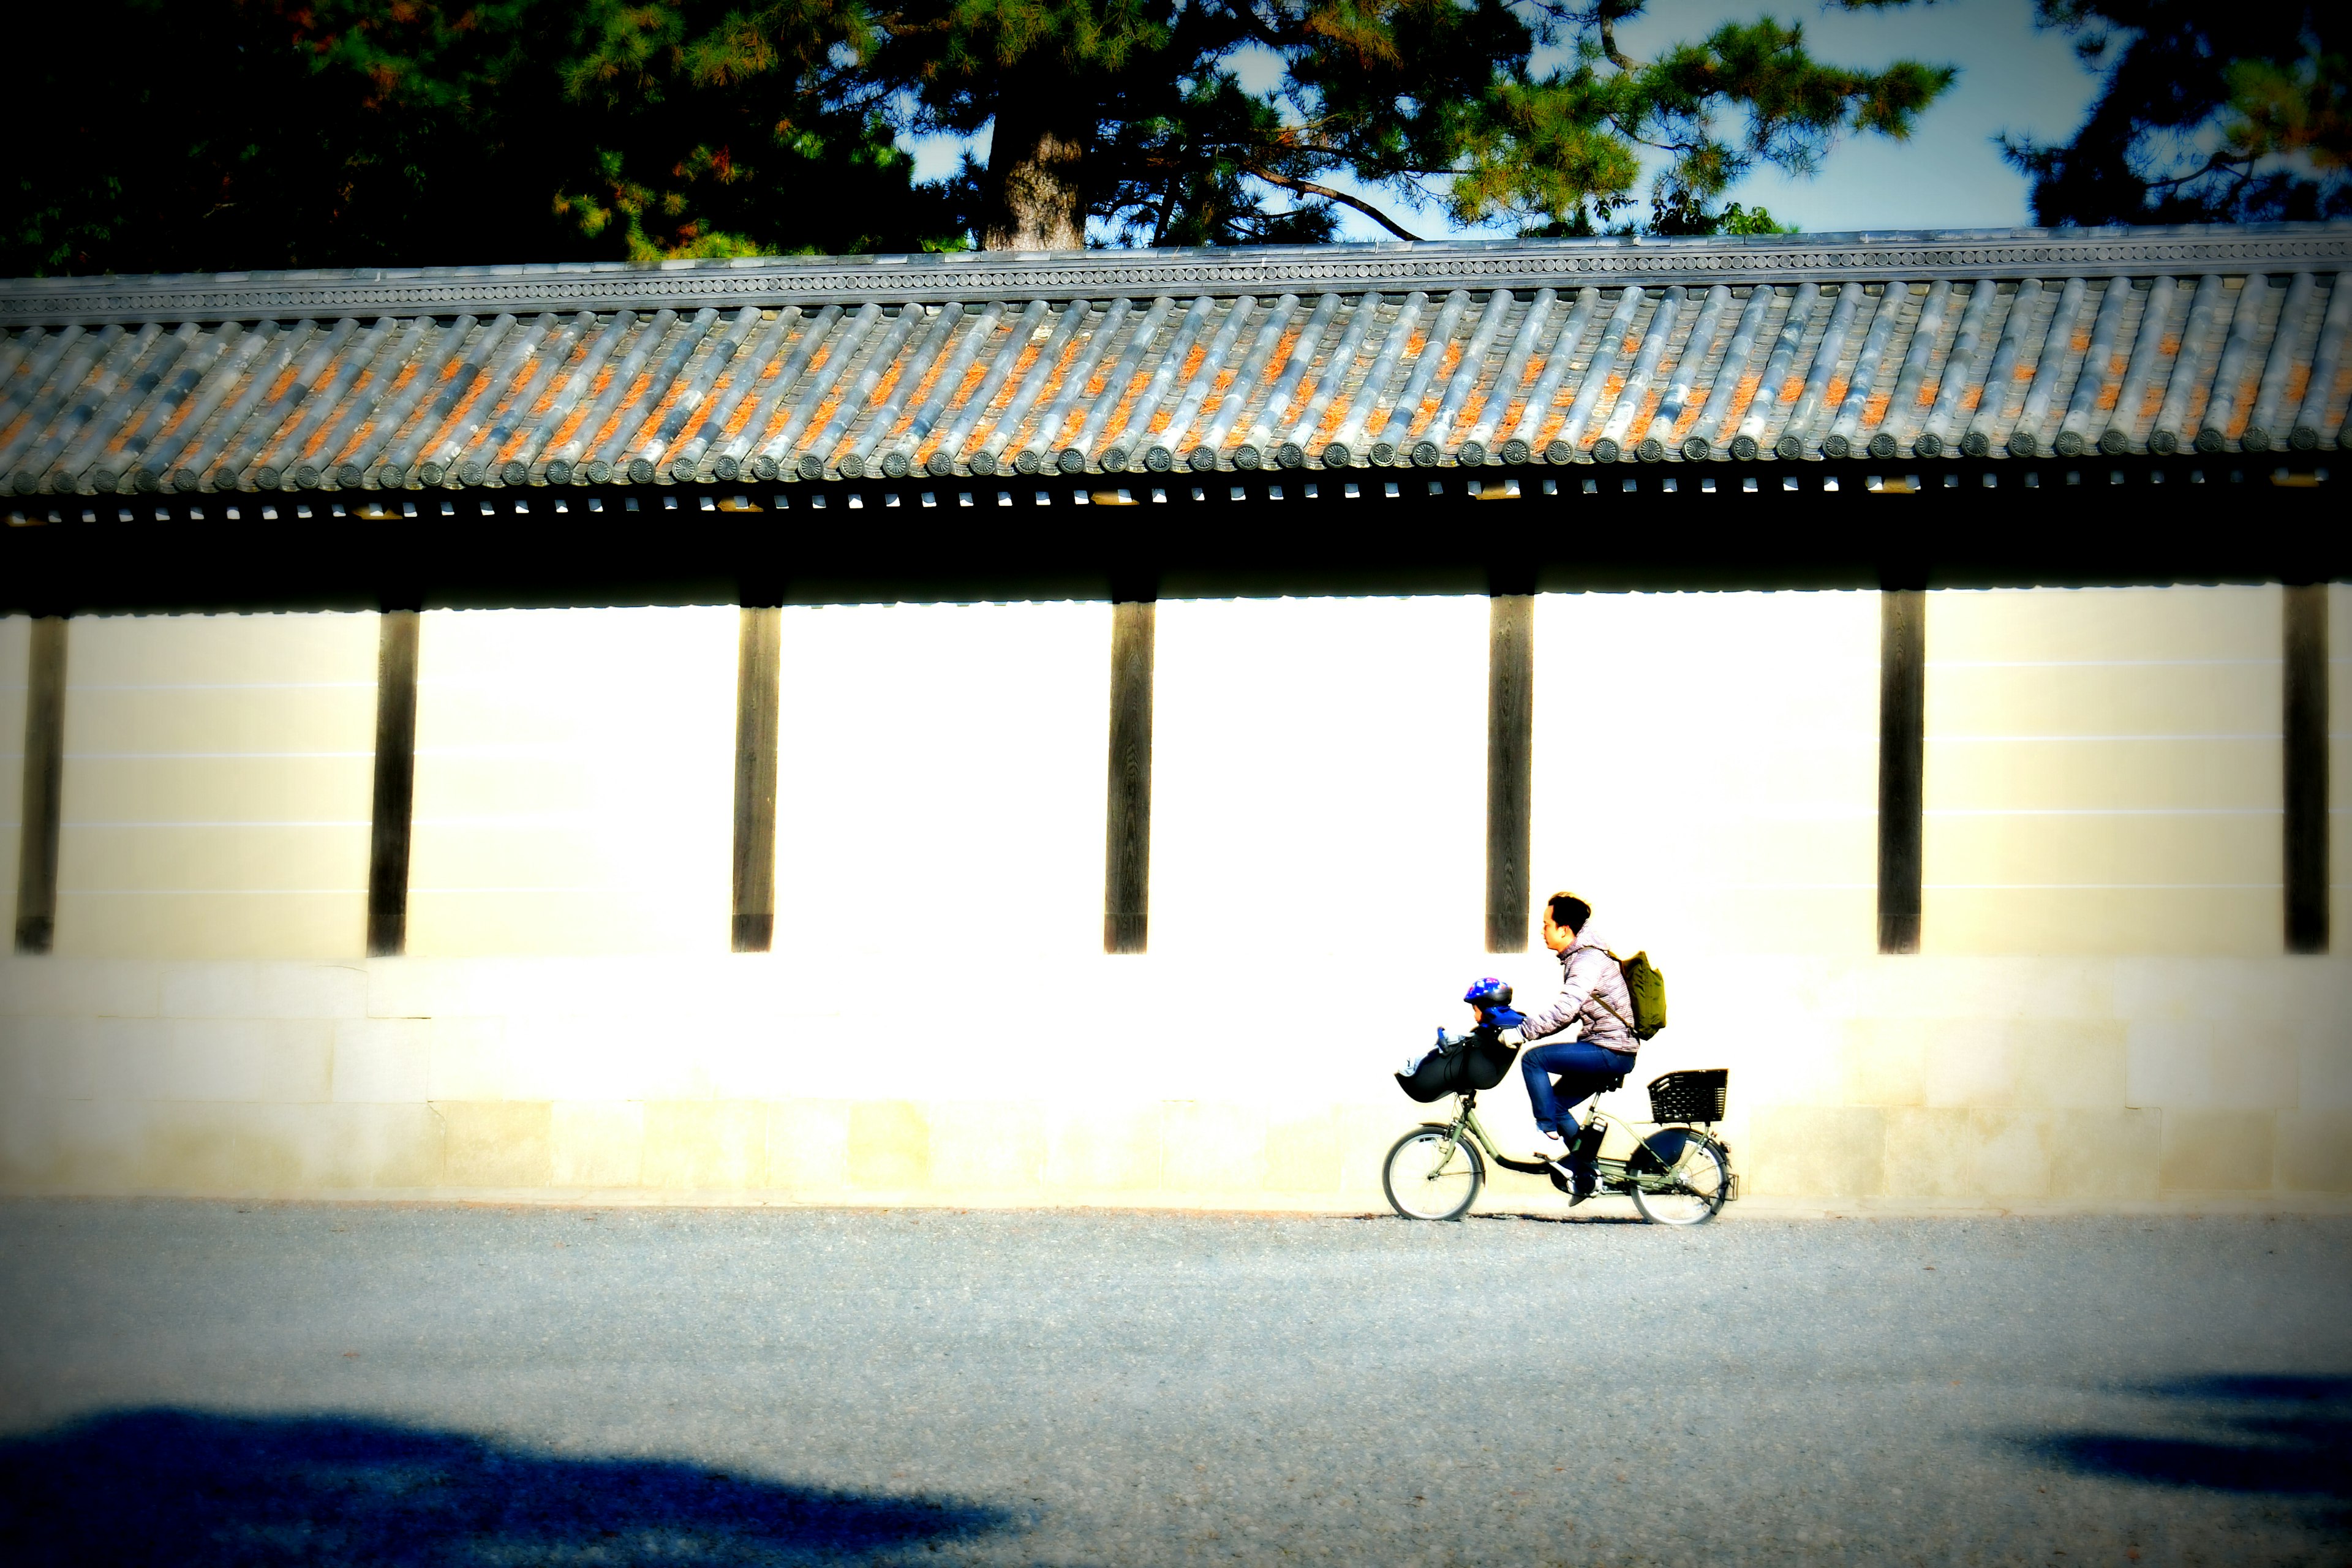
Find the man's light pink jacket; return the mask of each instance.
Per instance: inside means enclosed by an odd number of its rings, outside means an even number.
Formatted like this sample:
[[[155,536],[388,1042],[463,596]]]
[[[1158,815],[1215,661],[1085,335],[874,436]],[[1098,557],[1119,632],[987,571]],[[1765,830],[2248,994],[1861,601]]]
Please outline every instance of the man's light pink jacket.
[[[1592,938],[1590,928],[1559,955],[1563,976],[1560,991],[1549,1004],[1528,1016],[1519,1032],[1528,1044],[1567,1030],[1573,1024],[1582,1024],[1582,1041],[1631,1055],[1638,1050],[1640,1042],[1633,1037],[1627,1022],[1633,1016],[1632,1003],[1620,963]]]

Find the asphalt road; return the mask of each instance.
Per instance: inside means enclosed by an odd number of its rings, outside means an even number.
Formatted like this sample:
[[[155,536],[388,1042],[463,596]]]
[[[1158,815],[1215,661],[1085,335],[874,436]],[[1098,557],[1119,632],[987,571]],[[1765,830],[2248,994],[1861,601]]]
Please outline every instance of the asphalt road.
[[[0,1204],[0,1562],[33,1563],[2346,1563],[2352,1531],[2352,1223],[2295,1219],[1759,1221],[1676,1232],[1617,1221],[1479,1218],[1463,1224],[1157,1215],[592,1210],[82,1201]]]

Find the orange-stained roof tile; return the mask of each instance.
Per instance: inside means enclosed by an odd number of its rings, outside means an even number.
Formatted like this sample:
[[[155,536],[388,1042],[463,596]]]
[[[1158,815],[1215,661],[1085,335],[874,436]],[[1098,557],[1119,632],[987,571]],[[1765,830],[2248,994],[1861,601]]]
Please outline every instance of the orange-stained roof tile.
[[[1906,321],[1843,351],[1853,360],[1759,377],[1784,310],[1759,310],[1744,363],[1731,367],[1732,316],[1701,342],[1671,329],[1666,357],[1633,370],[1657,318],[1632,312],[1594,386],[1593,326],[1565,350],[1547,326],[1507,377],[1458,389],[1444,442],[1534,433],[1539,456],[1581,395],[1580,445],[1608,426],[1638,440],[1670,408],[1675,462],[1689,435],[1718,442],[1759,409],[1778,420],[1818,374],[1818,411],[1795,438],[1811,455],[1836,423],[1913,442],[1935,428],[2021,437],[2046,451],[2071,411],[2080,438],[2120,436],[2139,451],[2164,419],[2192,441],[2210,413],[2228,446],[2284,447],[2287,430],[2252,431],[2254,418],[2301,424],[2336,451],[2352,393],[2352,355],[2334,346],[2315,375],[2352,247],[2352,225],[2067,235],[2060,257],[2046,236],[1969,236],[1957,261],[1953,237],[1808,237],[1803,246],[1535,242],[1386,253],[1280,249],[1204,264],[1172,252],[1014,262],[1002,258],[694,264],[651,272],[558,268],[362,280],[320,276],[0,282],[0,312],[16,311],[0,348],[0,491],[121,482],[150,447],[184,484],[421,484],[420,467],[466,484],[521,461],[540,485],[557,453],[596,455],[658,431],[688,449],[656,482],[692,476],[705,448],[763,449],[789,426],[813,435],[833,424],[868,449],[932,408],[915,458],[929,462],[956,427],[971,456],[1046,447],[1089,428],[1139,462],[1134,437],[1171,434],[1179,401],[1189,410],[1180,444],[1211,441],[1222,464],[1262,426],[1307,446],[1310,465],[1342,434],[1351,448],[1428,439],[1482,312],[1440,305],[1455,292],[1549,288],[1600,322],[1622,289],[1782,287],[1934,281],[1949,301],[1924,344]],[[854,333],[814,345],[790,387],[777,386],[784,353],[733,363],[705,344],[723,313],[741,345],[782,322],[741,310],[837,308],[887,321],[951,299],[1030,313],[958,359],[902,345],[868,387],[827,373]],[[1350,383],[1361,365],[1323,361],[1276,397],[1309,318],[1297,302],[1248,378],[1239,374],[1261,333],[1188,335],[1174,366],[1129,353],[1137,324],[1161,297],[1213,322],[1236,295],[1308,301],[1340,296],[1316,321],[1319,356],[1354,342],[1391,367],[1380,386]],[[2085,304],[2051,342],[2047,303],[2077,277],[2109,304],[2126,278],[2139,295],[2105,317]],[[492,331],[550,333],[549,315],[566,323],[552,365],[509,342],[477,361]],[[222,323],[290,335],[298,349],[232,352]],[[971,267],[1013,279],[1088,269],[1084,286],[975,285]],[[1958,359],[1960,323],[1984,278],[2002,291]],[[2015,338],[2009,300],[2029,277],[2042,290]],[[1427,303],[1393,349],[1399,295],[1414,289]],[[1055,360],[1035,387],[1023,386],[1050,341]],[[120,304],[151,294],[168,304],[147,315]],[[2191,329],[2190,294],[2203,290],[2209,306]],[[2308,275],[2290,312],[2283,290]]]

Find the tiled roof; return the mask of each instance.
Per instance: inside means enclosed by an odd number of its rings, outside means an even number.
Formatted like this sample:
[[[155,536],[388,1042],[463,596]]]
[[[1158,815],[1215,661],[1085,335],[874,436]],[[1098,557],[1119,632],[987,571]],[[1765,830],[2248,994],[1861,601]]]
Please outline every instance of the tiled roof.
[[[875,475],[1809,458],[2338,449],[2348,437],[2351,224],[1825,237],[1749,241],[1577,241],[413,271],[0,282],[0,485],[17,494],[627,483]]]

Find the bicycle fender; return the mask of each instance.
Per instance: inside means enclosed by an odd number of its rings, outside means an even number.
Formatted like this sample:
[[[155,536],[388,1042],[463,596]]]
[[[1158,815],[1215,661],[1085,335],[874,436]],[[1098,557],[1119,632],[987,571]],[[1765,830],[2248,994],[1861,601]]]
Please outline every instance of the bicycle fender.
[[[1687,1149],[1695,1143],[1703,1144],[1711,1142],[1707,1135],[1696,1129],[1684,1126],[1659,1127],[1646,1135],[1626,1161],[1627,1173],[1635,1175],[1661,1173],[1672,1170],[1681,1163]]]

